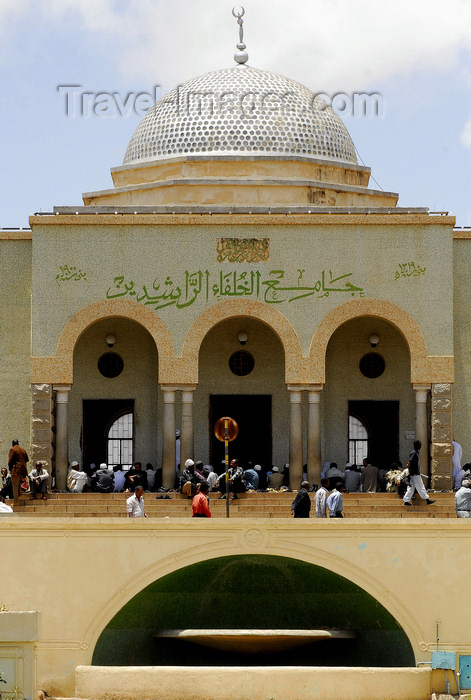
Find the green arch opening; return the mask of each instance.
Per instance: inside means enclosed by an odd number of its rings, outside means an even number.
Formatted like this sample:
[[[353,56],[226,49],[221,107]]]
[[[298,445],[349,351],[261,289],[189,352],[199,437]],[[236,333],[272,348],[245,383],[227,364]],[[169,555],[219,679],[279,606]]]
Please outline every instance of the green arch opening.
[[[406,634],[386,608],[361,588],[347,579],[322,567],[290,558],[267,555],[244,555],[223,557],[204,561],[178,570],[155,581],[140,592],[115,615],[98,638],[91,664],[117,666],[135,665],[230,666],[244,665],[381,666],[394,667],[415,665],[414,654]],[[338,639],[312,643],[288,651],[266,654],[237,654],[205,648],[182,640],[155,638],[154,633],[163,629],[317,629],[324,627],[350,630],[356,633],[355,639]]]

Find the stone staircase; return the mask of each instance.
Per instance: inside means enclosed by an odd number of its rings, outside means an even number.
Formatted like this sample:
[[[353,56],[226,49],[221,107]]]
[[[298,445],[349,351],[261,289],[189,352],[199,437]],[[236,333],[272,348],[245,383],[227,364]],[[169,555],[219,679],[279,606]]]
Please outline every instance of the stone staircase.
[[[433,493],[429,495],[437,502],[429,507],[418,496],[413,500],[413,507],[405,507],[401,499],[395,493],[384,493],[370,494],[349,493],[344,495],[344,518],[456,518],[453,493]],[[14,510],[21,517],[126,517],[126,499],[130,494],[118,493],[107,494],[89,493],[82,494],[62,493],[48,494],[48,501],[37,500],[32,501],[26,496]],[[272,492],[262,493],[253,492],[239,495],[239,500],[230,500],[230,518],[290,518],[290,506],[295,494],[291,492]],[[178,493],[169,492],[169,499],[159,498],[162,494],[144,493],[145,506],[148,516],[153,518],[176,517],[191,517],[191,501]],[[226,518],[226,501],[218,499],[220,493],[211,493],[210,498],[210,507],[214,518]],[[310,517],[314,517],[314,504]]]

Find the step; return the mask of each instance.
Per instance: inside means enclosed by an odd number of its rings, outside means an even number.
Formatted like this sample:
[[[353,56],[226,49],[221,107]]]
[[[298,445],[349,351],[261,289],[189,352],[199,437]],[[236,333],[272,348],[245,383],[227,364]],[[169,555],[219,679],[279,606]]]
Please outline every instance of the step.
[[[406,508],[396,493],[380,493],[372,494],[350,493],[344,494],[344,517],[349,518],[455,518],[454,492],[432,493],[432,498],[437,501],[433,506],[429,506],[420,498],[414,498],[412,507]],[[120,493],[103,494],[95,493],[72,494],[68,493],[50,493],[47,501],[37,500],[31,501],[27,495],[14,510],[21,516],[46,517],[126,517],[125,503],[130,494]],[[291,503],[295,495],[294,492],[280,491],[282,492],[251,492],[240,494],[237,500],[230,500],[230,516],[234,518],[283,518],[291,517]],[[161,494],[145,493],[146,512],[153,518],[187,518],[191,516],[191,499],[176,492],[169,492],[169,499],[157,498]],[[210,496],[210,505],[213,516],[219,518],[226,518],[226,501],[219,498],[220,492],[212,492]],[[310,513],[314,519],[314,507]]]

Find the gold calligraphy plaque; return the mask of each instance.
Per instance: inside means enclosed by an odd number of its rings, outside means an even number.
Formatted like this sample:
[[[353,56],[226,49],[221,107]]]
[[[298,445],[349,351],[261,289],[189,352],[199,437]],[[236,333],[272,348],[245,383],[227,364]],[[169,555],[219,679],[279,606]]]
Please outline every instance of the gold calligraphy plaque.
[[[254,238],[249,239],[247,238],[219,238],[217,241],[217,262],[244,262],[248,263],[269,262],[269,248],[270,240],[267,238],[258,239]]]

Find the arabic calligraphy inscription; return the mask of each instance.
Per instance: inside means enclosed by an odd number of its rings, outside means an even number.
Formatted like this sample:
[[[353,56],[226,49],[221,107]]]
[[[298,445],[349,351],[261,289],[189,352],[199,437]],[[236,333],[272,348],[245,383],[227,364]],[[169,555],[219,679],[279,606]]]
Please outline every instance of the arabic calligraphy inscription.
[[[404,263],[399,263],[398,268],[395,273],[394,279],[396,280],[402,278],[417,277],[426,274],[426,267],[422,267],[414,262],[406,262]]]
[[[78,282],[82,280],[86,280],[86,273],[79,269],[75,266],[64,265],[59,267],[60,272],[56,276],[56,283],[60,286],[61,283],[71,281]]]
[[[248,263],[269,262],[269,248],[270,240],[266,238],[259,239],[220,238],[217,241],[217,262],[244,262]]]
[[[151,285],[145,284],[140,285],[122,275],[114,277],[113,283],[106,292],[106,299],[112,299],[126,297],[152,307],[155,311],[172,305],[179,309],[187,308],[193,304],[200,295],[207,304],[214,299],[218,301],[233,297],[249,297],[260,299],[269,304],[288,303],[309,297],[318,298],[328,297],[331,293],[339,293],[354,296],[364,297],[364,289],[350,281],[353,272],[335,276],[331,270],[322,270],[318,278],[313,282],[301,284],[305,270],[298,270],[297,282],[293,284],[285,281],[285,270],[271,270],[266,276],[257,270],[226,272],[221,271],[215,275],[206,269],[193,272],[185,270],[184,279],[177,285],[169,275],[162,282],[156,277]]]

